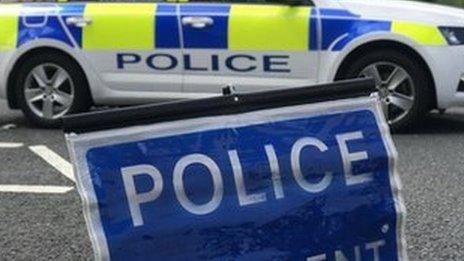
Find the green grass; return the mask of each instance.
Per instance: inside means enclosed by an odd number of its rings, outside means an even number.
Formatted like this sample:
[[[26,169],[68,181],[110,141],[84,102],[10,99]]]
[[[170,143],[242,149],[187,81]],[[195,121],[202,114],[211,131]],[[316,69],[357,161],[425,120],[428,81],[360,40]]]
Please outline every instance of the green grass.
[[[464,7],[464,0],[423,0],[423,2],[427,2],[441,4],[455,6],[460,7]]]

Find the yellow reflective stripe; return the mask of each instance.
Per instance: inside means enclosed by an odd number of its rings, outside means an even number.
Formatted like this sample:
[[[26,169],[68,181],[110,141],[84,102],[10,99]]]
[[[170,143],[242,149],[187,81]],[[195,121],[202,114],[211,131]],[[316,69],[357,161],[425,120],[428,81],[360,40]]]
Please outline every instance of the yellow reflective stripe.
[[[309,25],[310,7],[304,7],[276,6],[262,5],[232,5],[229,18],[228,44],[229,50],[284,50],[291,51],[308,50],[309,42]]]
[[[420,44],[427,45],[447,45],[446,39],[445,39],[436,26],[429,25],[410,22],[392,21],[392,32],[401,34],[411,38],[415,41]]]
[[[18,28],[19,16],[21,8],[21,5],[17,4],[1,4],[0,7],[0,50],[5,50],[17,48],[16,47],[18,35]]]
[[[142,3],[131,4],[127,3],[90,3],[86,5],[84,16],[92,19],[92,24],[84,28],[83,33],[83,49],[132,49],[145,50],[153,49],[155,41],[154,37],[156,4]]]

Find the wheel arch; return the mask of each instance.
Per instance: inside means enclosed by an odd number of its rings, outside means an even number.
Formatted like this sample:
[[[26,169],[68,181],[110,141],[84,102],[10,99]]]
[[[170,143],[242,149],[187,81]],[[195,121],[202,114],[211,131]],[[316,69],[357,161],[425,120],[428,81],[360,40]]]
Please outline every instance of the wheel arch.
[[[88,87],[90,87],[89,79],[85,71],[82,66],[77,59],[67,52],[61,49],[56,47],[46,46],[35,47],[30,49],[23,53],[17,58],[8,75],[6,84],[7,88],[7,98],[9,107],[13,109],[18,109],[19,105],[17,99],[16,100],[17,94],[17,90],[15,87],[15,80],[17,76],[19,69],[24,63],[30,57],[36,54],[46,52],[50,53],[54,53],[67,56],[71,60],[78,65],[84,76]],[[92,101],[93,104],[93,98]]]
[[[432,72],[429,66],[423,56],[416,50],[412,47],[406,44],[393,40],[374,40],[369,42],[364,43],[358,46],[349,52],[342,60],[337,69],[334,80],[340,80],[342,75],[346,72],[352,62],[367,53],[383,49],[394,49],[401,52],[415,60],[419,65],[423,68],[432,84],[433,102],[432,107],[437,109],[437,98],[436,83]]]

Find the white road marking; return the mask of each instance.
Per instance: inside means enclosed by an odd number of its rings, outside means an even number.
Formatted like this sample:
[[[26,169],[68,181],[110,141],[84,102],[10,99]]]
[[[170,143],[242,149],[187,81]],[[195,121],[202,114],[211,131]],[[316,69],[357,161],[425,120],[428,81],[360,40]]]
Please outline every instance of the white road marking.
[[[6,124],[2,126],[0,128],[2,130],[9,130],[13,129],[17,127],[15,124]]]
[[[42,145],[38,145],[36,146],[29,146],[29,149],[48,163],[62,174],[69,179],[74,182],[76,182],[73,171],[73,168],[71,164],[56,153],[50,149],[46,146]]]
[[[0,192],[7,193],[27,193],[48,194],[64,194],[69,192],[73,190],[74,188],[75,187],[55,186],[51,186],[31,185],[0,185]]]
[[[4,142],[0,142],[0,148],[19,148],[24,146],[24,144],[22,143],[5,142]]]

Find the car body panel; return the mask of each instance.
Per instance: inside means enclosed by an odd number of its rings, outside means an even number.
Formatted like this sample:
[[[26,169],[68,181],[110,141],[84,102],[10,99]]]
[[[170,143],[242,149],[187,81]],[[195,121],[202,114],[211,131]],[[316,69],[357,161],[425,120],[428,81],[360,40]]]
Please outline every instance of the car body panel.
[[[281,5],[225,4],[192,4],[180,6],[181,21],[186,17],[201,16],[211,17],[215,21],[213,25],[203,30],[199,30],[186,25],[182,26],[183,31],[184,55],[195,67],[185,66],[184,77],[184,92],[204,92],[221,93],[221,88],[229,84],[235,85],[238,91],[250,91],[280,88],[291,86],[306,85],[316,83],[318,74],[317,30],[315,15],[310,6],[292,7]]]
[[[409,47],[422,57],[430,69],[434,79],[439,108],[464,105],[464,95],[456,91],[464,68],[464,48],[460,46],[449,46],[437,26],[464,26],[464,10],[408,1],[314,0],[315,6],[257,5],[202,3],[130,3],[79,3],[57,4],[52,3],[2,4],[0,10],[0,31],[0,76],[0,97],[8,98],[8,78],[18,60],[29,51],[46,47],[63,51],[75,59],[87,76],[94,102],[103,105],[121,105],[151,102],[168,99],[196,98],[218,95],[225,85],[234,84],[239,91],[249,91],[300,86],[333,81],[342,62],[352,51],[366,44],[378,41],[392,41]],[[205,28],[195,28],[183,23],[187,17],[208,17],[212,19],[212,26]],[[69,17],[92,18],[92,24],[81,28],[68,23]]]
[[[464,26],[464,10],[452,7],[415,1],[380,0],[339,0],[340,7],[359,15],[367,19],[387,19],[393,21],[412,21],[417,23],[421,23],[433,25],[443,25]],[[317,2],[325,2],[325,0]]]

